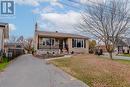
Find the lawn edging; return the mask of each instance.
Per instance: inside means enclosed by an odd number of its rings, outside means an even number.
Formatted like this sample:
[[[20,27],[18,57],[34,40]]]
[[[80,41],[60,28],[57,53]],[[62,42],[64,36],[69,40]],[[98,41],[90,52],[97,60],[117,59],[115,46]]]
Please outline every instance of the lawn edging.
[[[70,78],[71,81],[76,81],[84,86],[81,87],[91,87],[89,86],[81,80],[77,78],[73,75],[69,73],[62,68],[58,67],[56,64],[52,63],[52,61],[62,59],[70,59],[67,57],[64,58],[59,58],[48,60],[46,60],[47,64],[51,64],[57,71],[58,72],[61,74],[61,73],[65,73],[61,75],[65,77],[66,77],[66,76]],[[70,58],[71,58],[71,57],[70,56]]]

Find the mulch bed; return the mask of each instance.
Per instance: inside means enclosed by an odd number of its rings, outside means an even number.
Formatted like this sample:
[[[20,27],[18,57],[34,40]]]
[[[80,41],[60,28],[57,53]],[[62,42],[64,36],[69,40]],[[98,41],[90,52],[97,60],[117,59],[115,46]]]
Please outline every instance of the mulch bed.
[[[59,57],[63,57],[65,55],[63,54],[43,54],[41,55],[33,55],[36,57],[42,59],[54,58]]]

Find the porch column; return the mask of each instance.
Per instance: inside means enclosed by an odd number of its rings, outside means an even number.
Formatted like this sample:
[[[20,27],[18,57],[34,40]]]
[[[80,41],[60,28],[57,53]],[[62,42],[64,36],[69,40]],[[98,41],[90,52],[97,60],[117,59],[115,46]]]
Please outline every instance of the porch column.
[[[72,49],[72,38],[69,38],[67,39],[68,49],[70,53]]]
[[[84,53],[89,53],[89,40],[85,40],[86,46],[86,50],[85,48],[86,52]]]

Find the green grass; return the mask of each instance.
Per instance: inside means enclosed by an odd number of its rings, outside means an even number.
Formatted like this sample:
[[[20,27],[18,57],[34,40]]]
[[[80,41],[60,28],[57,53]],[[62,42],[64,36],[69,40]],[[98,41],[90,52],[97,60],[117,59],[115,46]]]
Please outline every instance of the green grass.
[[[130,57],[130,54],[123,54],[123,56]]]
[[[4,63],[0,63],[0,71],[3,71],[6,67],[8,64],[8,62]]]
[[[7,59],[8,58],[3,58],[2,63],[0,63],[0,71],[2,71],[6,68],[9,63]]]
[[[130,54],[120,54],[122,55],[118,55],[121,56],[130,57]]]

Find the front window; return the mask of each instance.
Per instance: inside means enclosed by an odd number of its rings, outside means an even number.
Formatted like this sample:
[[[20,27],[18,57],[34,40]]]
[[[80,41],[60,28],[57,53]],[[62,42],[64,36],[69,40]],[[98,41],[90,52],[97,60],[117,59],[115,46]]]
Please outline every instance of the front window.
[[[84,48],[84,39],[72,39],[72,47],[75,48]]]
[[[54,45],[54,38],[44,38],[42,39],[42,43],[44,46],[53,45]]]

